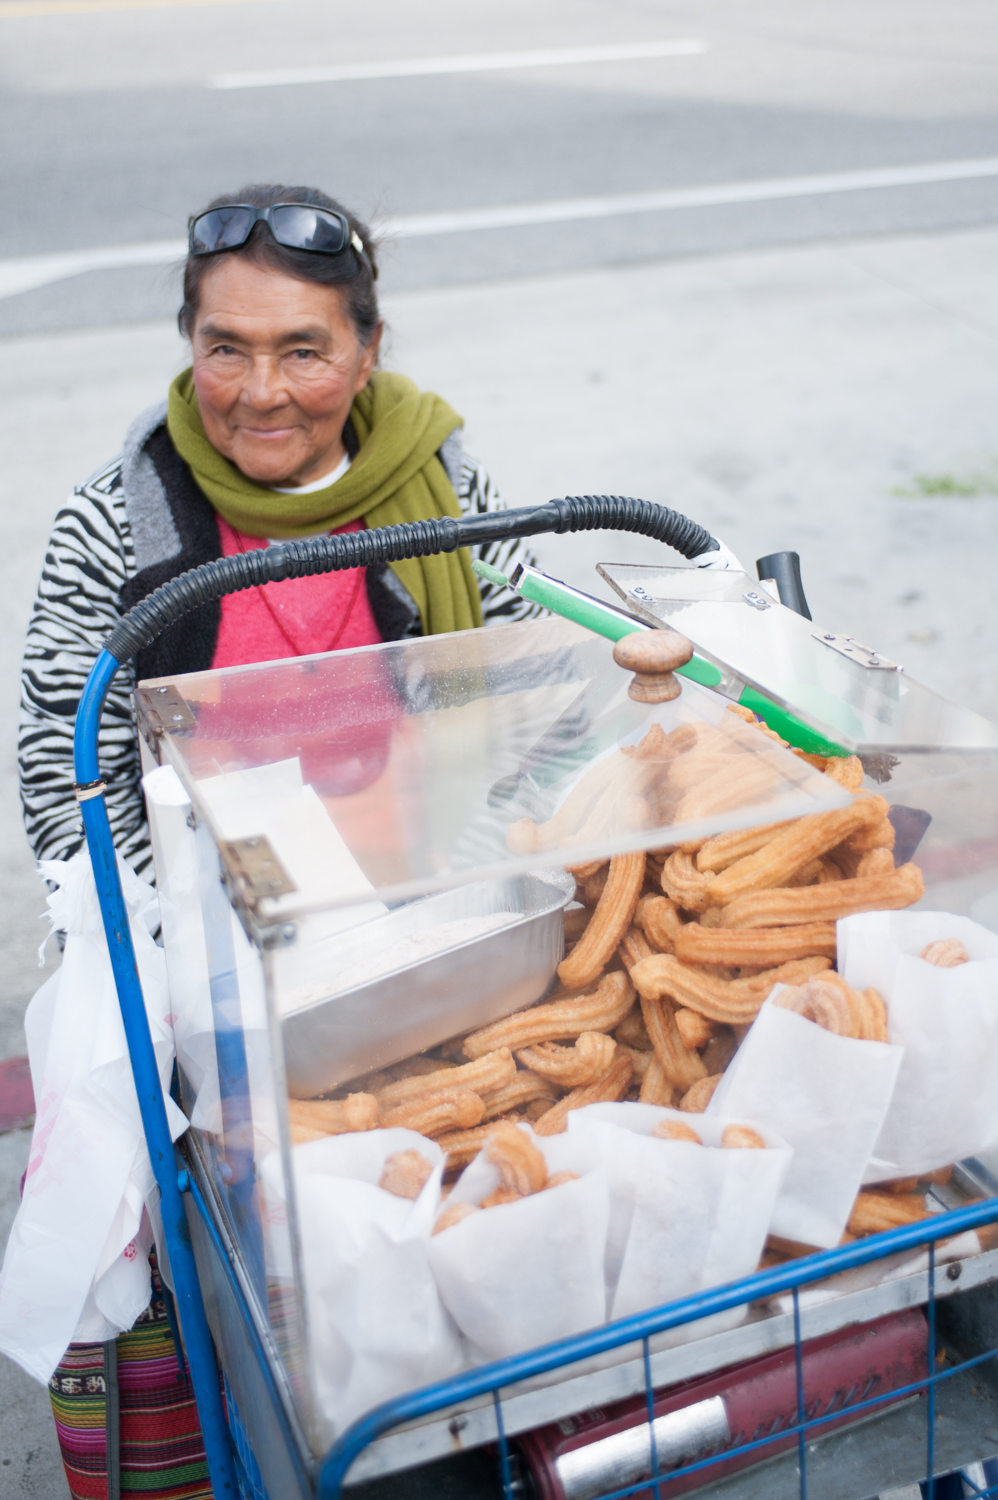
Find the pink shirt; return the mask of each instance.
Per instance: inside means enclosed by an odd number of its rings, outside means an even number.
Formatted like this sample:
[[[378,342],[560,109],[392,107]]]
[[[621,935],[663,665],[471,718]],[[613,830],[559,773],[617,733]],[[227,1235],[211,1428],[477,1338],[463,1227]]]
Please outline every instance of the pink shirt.
[[[223,597],[219,632],[212,666],[218,668],[295,657],[379,643],[382,639],[371,610],[365,585],[364,567],[316,576],[270,583]],[[240,534],[219,515],[218,521],[224,557],[267,546],[265,539]],[[329,534],[353,533],[364,528],[358,519]]]

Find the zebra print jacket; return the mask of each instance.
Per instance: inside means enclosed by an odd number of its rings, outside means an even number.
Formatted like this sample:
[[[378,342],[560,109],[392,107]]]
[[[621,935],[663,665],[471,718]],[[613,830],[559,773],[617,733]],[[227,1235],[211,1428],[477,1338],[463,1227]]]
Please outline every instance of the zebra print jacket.
[[[74,795],[73,736],[79,694],[106,636],[125,612],[164,581],[223,554],[215,514],[172,445],[165,429],[165,402],[141,415],[128,431],[123,452],[76,489],[55,520],[30,621],[23,661],[19,742],[20,786],[26,833],[37,858],[68,858],[83,845],[82,828]],[[118,673],[106,703],[100,734],[100,763],[107,786],[107,807],[118,852],[138,873],[150,872],[151,852],[140,784],[140,766],[131,696],[136,680],[210,668],[221,615],[220,602],[203,607],[180,621]],[[374,617],[384,640],[421,634],[417,608],[390,568],[367,569],[367,589]],[[480,513],[505,508],[485,469],[463,452],[458,429],[439,451],[463,512]],[[481,581],[482,607],[487,626],[535,616],[538,607]],[[533,561],[521,541],[516,540],[477,548],[477,555],[507,573],[519,561]],[[357,451],[350,424],[344,435],[348,451]]]

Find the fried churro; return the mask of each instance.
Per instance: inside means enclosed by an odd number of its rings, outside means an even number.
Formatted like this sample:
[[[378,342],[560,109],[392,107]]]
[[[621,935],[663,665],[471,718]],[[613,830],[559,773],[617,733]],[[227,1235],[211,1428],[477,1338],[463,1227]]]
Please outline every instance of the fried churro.
[[[675,821],[681,823],[724,812],[749,804],[771,795],[782,784],[783,774],[780,766],[771,763],[766,753],[751,758],[747,767],[741,757],[736,761],[732,758],[683,797],[676,810]]]
[[[702,1139],[692,1127],[682,1122],[671,1120],[662,1120],[653,1129],[651,1133],[653,1138],[668,1140],[681,1141],[701,1146],[703,1145]]]
[[[657,1059],[667,1082],[685,1092],[693,1083],[706,1076],[706,1070],[698,1053],[685,1046],[675,1018],[675,1008],[670,998],[661,994],[654,997],[641,995],[641,1006],[645,1024]]]
[[[731,1149],[766,1149],[766,1144],[761,1135],[752,1128],[742,1125],[735,1124],[727,1127],[722,1134],[722,1148]]]
[[[675,956],[684,963],[771,967],[793,960],[814,956],[825,956],[833,960],[836,955],[836,928],[833,922],[809,923],[794,927],[784,927],[724,930],[706,928],[692,921],[681,928],[675,943]]]
[[[489,1134],[499,1122],[494,1120],[468,1129],[443,1133],[436,1138],[438,1144],[447,1156],[446,1169],[448,1173],[461,1169],[477,1156],[483,1147]],[[502,1117],[507,1121],[514,1123],[522,1116],[513,1114]]]
[[[482,1096],[493,1094],[512,1081],[516,1073],[516,1066],[509,1048],[501,1047],[486,1054],[479,1054],[473,1061],[460,1066],[446,1066],[428,1073],[422,1073],[402,1079],[379,1091],[377,1098],[382,1111],[390,1109],[412,1099],[470,1089]]]
[[[525,1195],[518,1192],[514,1189],[502,1185],[481,1200],[479,1207],[483,1209],[506,1205],[512,1203],[521,1201]]]
[[[950,968],[962,965],[970,961],[965,946],[958,938],[935,940],[926,945],[919,955],[923,960],[937,967]]]
[[[532,1194],[542,1187],[548,1175],[546,1161],[527,1133],[515,1125],[504,1122],[496,1125],[489,1133],[484,1150],[486,1157],[498,1170],[501,1184],[521,1196]]]
[[[706,899],[716,905],[724,905],[748,891],[756,891],[785,886],[798,871],[862,830],[866,831],[886,819],[887,804],[882,797],[864,796],[857,799],[847,807],[804,817],[789,825],[755,852],[730,865],[713,879]]]
[[[380,1121],[381,1128],[404,1127],[429,1137],[460,1129],[466,1129],[479,1123],[483,1118],[485,1107],[481,1097],[465,1087],[446,1094],[431,1094],[408,1099],[383,1112]]]
[[[678,1092],[666,1078],[657,1056],[653,1053],[643,1076],[639,1093],[639,1102],[667,1107],[671,1107],[675,1102]]]
[[[433,1171],[433,1164],[418,1151],[412,1149],[391,1154],[386,1159],[378,1186],[394,1195],[415,1200],[419,1195]]]
[[[718,1030],[719,1024],[697,1012],[681,1007],[675,1011],[676,1025],[683,1043],[689,1050],[698,1051],[705,1047]]]
[[[585,1031],[608,1031],[620,1024],[633,1005],[634,990],[628,975],[618,970],[604,974],[593,993],[542,1004],[526,1011],[519,1012],[469,1035],[463,1043],[465,1055],[474,1059],[501,1048],[517,1051],[536,1042],[573,1039]]]
[[[755,853],[771,841],[776,835],[790,826],[787,821],[756,828],[746,829],[714,836],[703,843],[697,855],[696,864],[700,871],[718,873],[740,860]]]
[[[620,1101],[628,1091],[631,1078],[631,1062],[626,1053],[619,1049],[611,1065],[601,1078],[588,1085],[571,1091],[536,1121],[534,1128],[536,1135],[545,1136],[561,1133],[566,1129],[566,1116],[572,1110],[592,1103]]]
[[[892,851],[884,847],[878,847],[861,855],[856,863],[855,878],[866,878],[875,876],[888,875],[894,871],[895,865]]]
[[[731,1024],[745,1024],[753,1021],[769,992],[776,983],[798,983],[830,965],[827,958],[815,958],[788,963],[749,978],[727,981],[714,978],[683,964],[672,955],[656,955],[634,967],[634,980],[642,999],[642,1009],[648,1026],[644,1003],[666,995],[678,1005],[695,1011],[715,1021]]]
[[[627,930],[617,950],[622,963],[628,972],[640,960],[651,955],[656,950],[639,927],[632,925]]]
[[[862,992],[853,989],[836,973],[830,972],[810,978],[804,986],[786,986],[774,998],[773,1004],[801,1015],[834,1034],[860,1040],[887,1041],[888,1036],[885,1005],[879,993],[873,989]]]
[[[795,925],[820,921],[835,921],[847,915],[872,910],[897,910],[913,904],[925,893],[921,870],[909,862],[889,874],[843,881],[804,888],[776,888],[740,895],[723,909],[721,926],[725,928],[751,928]]]
[[[558,976],[567,987],[580,988],[598,977],[630,925],[640,894],[644,876],[645,854],[641,852],[611,858],[606,885],[589,923],[572,952],[558,967]]]
[[[587,909],[596,907],[605,889],[609,875],[609,866],[605,864],[579,884],[580,898]]]
[[[656,951],[668,953],[675,951],[675,943],[684,926],[675,902],[668,897],[648,895],[641,898],[635,912],[634,923],[642,929]]]
[[[817,978],[808,981],[804,986],[785,986],[773,999],[773,1006],[791,1011],[814,1023],[835,1035],[854,1037],[854,1014],[847,995],[837,986]]]
[[[918,1194],[905,1194],[885,1193],[864,1190],[859,1193],[849,1218],[847,1226],[849,1232],[858,1237],[863,1237],[916,1222],[928,1216],[924,1198]]]
[[[710,873],[704,874],[697,869],[693,856],[678,849],[666,861],[663,867],[661,881],[663,891],[679,907],[688,911],[702,911],[711,899],[711,888],[718,877]]]
[[[888,816],[889,807],[878,797],[874,799],[878,804],[884,803],[881,809],[881,816],[870,824],[860,829],[842,842],[845,850],[856,854],[860,854],[879,849],[893,850],[897,833]]]
[[[858,756],[852,755],[845,757],[828,757],[821,768],[825,774],[849,791],[858,792],[862,786],[864,775],[864,768]]]
[[[548,1191],[563,1185],[568,1182],[579,1180],[579,1174],[567,1169],[563,1169],[548,1176],[542,1186],[541,1191]]]
[[[338,1101],[315,1100],[289,1100],[288,1106],[292,1144],[298,1144],[328,1136],[375,1129],[379,1123],[380,1108],[378,1100],[370,1094],[356,1093]]]
[[[696,1083],[684,1094],[679,1103],[679,1109],[684,1112],[703,1113],[706,1109],[717,1087],[721,1081],[722,1074],[704,1077]]]
[[[601,1032],[582,1032],[572,1047],[552,1042],[539,1043],[518,1052],[517,1059],[526,1068],[563,1088],[574,1088],[591,1082],[606,1072],[612,1060],[617,1045],[613,1038]]]
[[[487,1121],[520,1109],[539,1100],[552,1102],[557,1098],[558,1090],[552,1081],[529,1069],[525,1069],[517,1072],[511,1081],[485,1099],[485,1114],[483,1118]]]
[[[433,1231],[433,1235],[439,1234],[461,1222],[470,1215],[479,1211],[477,1205],[466,1202],[457,1202],[443,1207],[436,1221]]]

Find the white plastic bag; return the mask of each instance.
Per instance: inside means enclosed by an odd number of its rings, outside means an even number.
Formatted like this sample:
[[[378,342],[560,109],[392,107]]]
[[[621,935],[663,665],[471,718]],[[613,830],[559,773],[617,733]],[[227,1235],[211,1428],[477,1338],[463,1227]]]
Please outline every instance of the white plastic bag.
[[[793,1154],[781,1137],[742,1116],[723,1118],[694,1115],[640,1103],[603,1103],[570,1112],[567,1122],[571,1135],[596,1142],[609,1179],[610,1225],[606,1266],[609,1317],[616,1320],[752,1273],[759,1263],[776,1199]],[[768,1149],[720,1149],[724,1128],[733,1121],[758,1127]],[[675,1120],[696,1129],[704,1144],[653,1138],[652,1131],[663,1120]],[[740,1321],[745,1311],[739,1308],[731,1321]],[[704,1330],[692,1324],[694,1337]]]
[[[776,1132],[793,1147],[794,1155],[774,1209],[770,1231],[784,1238],[827,1249],[839,1243],[893,1094],[901,1058],[901,1047],[835,1035],[807,1019],[772,1003],[784,986],[777,986],[764,1004],[708,1105],[708,1115],[748,1121]]]
[[[837,925],[839,970],[848,983],[857,988],[876,987],[886,1001],[890,1039],[904,1048],[897,1084],[866,1175],[867,1182],[931,1171],[998,1144],[998,936],[968,918],[947,913],[920,911],[866,913],[841,920]],[[918,956],[929,942],[952,937],[962,941],[971,961],[952,968],[935,967]]]
[[[576,1134],[536,1137],[529,1126],[522,1125],[546,1159],[549,1175],[569,1169],[579,1178],[511,1203],[474,1213],[429,1240],[429,1253],[442,1299],[470,1344],[472,1358],[479,1362],[507,1356],[605,1323],[606,1303],[603,1268],[609,1211],[606,1174],[593,1143]],[[482,1152],[462,1173],[447,1203],[479,1203],[499,1186],[499,1172]]]
[[[158,1196],[145,1141],[124,1031],[88,853],[84,850],[68,862],[42,861],[41,875],[60,887],[48,900],[52,926],[67,933],[63,964],[30,1001],[25,1023],[36,1103],[36,1117],[22,1202],[12,1228],[0,1276],[0,1349],[45,1384],[71,1341],[105,1341],[130,1327],[149,1304],[151,1227],[143,1208],[158,1222]],[[118,863],[169,1122],[175,1140],[188,1124],[167,1094],[174,1056],[163,955],[150,936],[158,924],[157,893],[118,859]]]
[[[427,1257],[428,1239],[439,1208],[444,1155],[436,1143],[410,1130],[399,1128],[340,1135],[295,1147],[292,1152],[317,1400],[333,1434],[339,1432],[375,1405],[405,1391],[455,1374],[466,1363],[461,1337],[442,1304]],[[389,1155],[414,1149],[432,1163],[434,1170],[415,1201],[394,1195],[377,1185]],[[262,1172],[268,1214],[275,1210],[280,1195],[278,1158],[269,1158]]]

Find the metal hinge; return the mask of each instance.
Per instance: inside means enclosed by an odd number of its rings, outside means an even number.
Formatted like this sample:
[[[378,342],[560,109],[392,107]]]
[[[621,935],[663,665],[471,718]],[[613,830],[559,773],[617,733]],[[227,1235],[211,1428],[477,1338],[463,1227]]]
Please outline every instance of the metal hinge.
[[[823,632],[812,632],[813,638],[863,667],[869,669],[892,671],[903,671],[899,665],[853,639],[847,635]]]
[[[175,684],[169,684],[164,686],[138,689],[136,695],[138,703],[146,717],[152,731],[157,734],[196,727],[197,720],[189,705],[180,693]]]
[[[224,866],[235,896],[243,901],[247,907],[253,908],[263,898],[274,898],[297,890],[272,849],[266,837],[256,836],[237,840],[222,842],[219,847]]]

